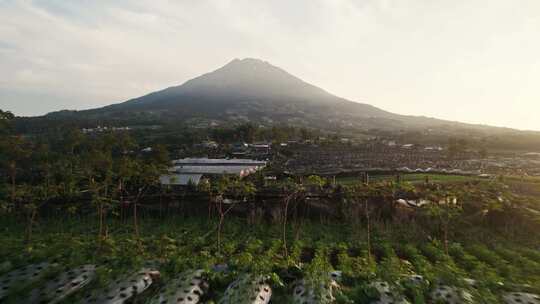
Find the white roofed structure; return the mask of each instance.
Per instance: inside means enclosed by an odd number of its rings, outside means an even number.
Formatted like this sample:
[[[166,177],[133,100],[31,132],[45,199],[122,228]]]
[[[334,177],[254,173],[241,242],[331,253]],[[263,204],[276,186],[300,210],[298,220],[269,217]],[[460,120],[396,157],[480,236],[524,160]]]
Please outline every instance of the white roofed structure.
[[[160,178],[160,183],[163,185],[180,185],[185,186],[190,184],[197,185],[198,185],[202,177],[202,174],[171,174],[167,175],[162,175]]]
[[[183,158],[185,159],[174,160],[173,163],[176,166],[186,166],[190,165],[195,166],[235,166],[239,165],[254,166],[265,166],[267,162],[262,161],[247,159],[220,159],[198,158]]]
[[[190,183],[197,185],[202,177],[202,176],[221,175],[236,175],[242,177],[247,176],[265,167],[267,162],[248,159],[220,159],[198,158],[186,158],[173,161],[173,165],[169,170],[169,174],[161,177],[160,182],[166,185],[187,185]]]

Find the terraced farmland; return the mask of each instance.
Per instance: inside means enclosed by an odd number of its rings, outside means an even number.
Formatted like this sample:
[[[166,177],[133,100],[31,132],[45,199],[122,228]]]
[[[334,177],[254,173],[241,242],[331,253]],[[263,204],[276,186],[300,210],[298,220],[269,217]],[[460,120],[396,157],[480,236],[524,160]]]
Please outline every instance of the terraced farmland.
[[[216,224],[212,221],[182,220],[178,219],[164,221],[148,220],[141,225],[141,238],[137,239],[119,223],[110,222],[111,235],[106,239],[96,241],[95,236],[82,227],[94,224],[90,222],[62,222],[52,221],[40,227],[31,246],[21,243],[21,231],[9,224],[2,235],[0,254],[0,299],[5,303],[303,303],[540,303],[540,252],[531,245],[497,239],[486,242],[457,239],[450,243],[447,255],[442,243],[422,238],[402,228],[389,226],[373,235],[371,250],[357,231],[345,225],[304,222],[299,240],[293,227],[287,231],[289,247],[285,251],[278,226],[268,225],[246,226],[242,220],[231,220],[224,228],[224,245],[218,251],[212,230]]]

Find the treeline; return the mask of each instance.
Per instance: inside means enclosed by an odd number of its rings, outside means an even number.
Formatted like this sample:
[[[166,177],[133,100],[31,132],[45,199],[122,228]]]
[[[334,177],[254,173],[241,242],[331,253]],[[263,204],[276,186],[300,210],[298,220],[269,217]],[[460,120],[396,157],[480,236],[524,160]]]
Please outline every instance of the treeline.
[[[27,134],[40,135],[69,128],[94,128],[98,126],[119,127],[143,127],[138,132],[150,141],[160,140],[173,143],[181,142],[191,144],[206,140],[213,140],[220,143],[244,141],[249,142],[256,141],[281,142],[289,140],[312,139],[323,137],[336,139],[341,137],[340,132],[346,137],[354,137],[363,138],[376,137],[393,139],[401,143],[407,143],[423,145],[440,145],[445,146],[454,141],[465,141],[469,149],[483,154],[486,151],[540,151],[540,132],[526,131],[518,131],[510,129],[485,127],[443,126],[427,130],[421,129],[403,129],[387,130],[370,128],[365,130],[357,129],[337,130],[278,124],[262,126],[255,122],[233,124],[229,126],[220,126],[203,128],[193,125],[193,121],[164,119],[146,115],[131,115],[121,119],[105,118],[75,118],[69,110],[64,113],[59,112],[49,116],[27,118],[23,117],[16,117],[12,123],[14,130],[20,134]],[[161,126],[159,130],[144,130],[144,127]]]
[[[372,136],[391,139],[395,140],[401,143],[405,143],[421,145],[437,145],[446,146],[453,143],[465,144],[466,148],[470,150],[477,151],[509,152],[540,151],[540,132],[534,131],[521,131],[510,129],[485,127],[485,129],[471,128],[469,129],[464,127],[458,128],[453,128],[449,125],[448,128],[442,127],[425,130],[389,130],[371,129],[365,132]]]
[[[53,117],[37,117],[33,118],[17,117],[12,117],[11,127],[16,134],[24,134],[30,136],[55,136],[67,129],[93,129],[98,126],[111,128],[116,127],[132,127],[131,133],[143,144],[162,143],[173,145],[192,145],[207,140],[211,140],[221,143],[248,142],[285,142],[289,140],[302,140],[313,139],[323,136],[331,138],[338,138],[335,132],[327,132],[322,130],[311,128],[286,125],[263,126],[250,122],[246,122],[224,126],[202,128],[183,121],[174,121],[140,120],[136,118],[125,120],[114,120],[74,119],[70,116],[64,117],[57,115]]]
[[[164,125],[158,130],[147,130],[134,132],[134,136],[139,137],[143,140],[148,137],[154,142],[166,143],[170,145],[191,145],[200,143],[206,141],[214,141],[221,144],[239,143],[241,142],[252,143],[256,142],[277,143],[286,142],[290,140],[300,140],[315,139],[326,134],[319,130],[303,128],[291,126],[261,126],[251,123],[244,123],[225,127],[199,128],[195,128],[181,124],[168,125]]]
[[[95,208],[101,222],[104,221],[110,207],[128,201],[136,206],[149,190],[158,184],[160,175],[166,170],[169,164],[168,151],[161,145],[154,146],[150,152],[142,153],[136,141],[126,132],[121,132],[86,135],[76,128],[67,129],[43,136],[29,137],[15,134],[10,122],[14,117],[9,113],[1,112],[0,165],[0,211],[23,217],[27,223],[27,237],[31,238],[33,224],[41,207],[47,203],[56,202],[57,206],[50,203],[48,207],[58,206],[66,213],[76,213],[78,208],[89,207],[80,205],[81,196],[86,196],[91,203],[90,208]],[[100,226],[100,234],[104,233],[104,228]]]

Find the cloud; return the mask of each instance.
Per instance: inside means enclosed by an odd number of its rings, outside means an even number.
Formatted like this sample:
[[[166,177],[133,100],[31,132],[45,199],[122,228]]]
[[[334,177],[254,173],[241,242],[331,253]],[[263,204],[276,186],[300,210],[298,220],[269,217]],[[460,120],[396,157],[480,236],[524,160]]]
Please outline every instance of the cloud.
[[[20,114],[35,115],[64,108],[77,109],[90,108],[121,101],[179,83],[217,68],[234,58],[257,57],[271,62],[308,81],[346,98],[369,103],[399,113],[434,116],[450,119],[540,129],[540,123],[526,117],[535,110],[540,111],[538,100],[540,96],[535,83],[540,77],[540,42],[536,37],[540,28],[539,18],[540,2],[534,0],[522,1],[517,5],[511,0],[450,1],[436,0],[323,0],[297,1],[217,0],[155,1],[129,0],[111,1],[8,0],[0,2],[0,92],[0,105]],[[509,102],[517,104],[519,113],[510,113],[504,109]]]

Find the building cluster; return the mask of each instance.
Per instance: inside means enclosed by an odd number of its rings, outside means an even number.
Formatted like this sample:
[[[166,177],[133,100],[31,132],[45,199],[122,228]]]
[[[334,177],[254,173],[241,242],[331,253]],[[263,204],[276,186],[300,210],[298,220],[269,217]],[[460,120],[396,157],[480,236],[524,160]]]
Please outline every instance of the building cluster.
[[[540,158],[515,156],[511,157],[492,157],[483,159],[474,153],[463,154],[457,159],[450,158],[444,149],[438,146],[428,147],[422,147],[411,145],[370,145],[358,146],[336,145],[325,146],[305,145],[296,147],[292,156],[285,160],[285,166],[289,172],[297,174],[310,174],[329,175],[349,172],[366,171],[398,171],[406,173],[439,173],[473,175],[519,175],[540,176]]]
[[[227,154],[229,156],[233,158],[240,158],[262,160],[267,160],[271,158],[272,154],[272,144],[265,142],[250,143],[250,144],[243,142],[238,142],[231,144],[219,144],[214,141],[204,141],[194,145],[194,149],[201,149],[205,151],[210,155],[219,155],[219,153]]]
[[[129,127],[112,127],[102,126],[98,126],[94,128],[83,128],[82,131],[84,134],[99,133],[107,132],[112,131],[114,132],[119,131],[128,131],[132,129]]]
[[[169,170],[168,174],[161,176],[160,180],[161,184],[168,185],[177,185],[181,186],[192,185],[198,185],[203,178],[211,178],[226,175],[244,177],[254,173],[266,166],[266,162],[249,159],[220,159],[198,158],[186,158],[173,161],[173,165]]]
[[[273,166],[272,177],[281,173],[299,175],[334,175],[363,172],[435,173],[490,177],[497,175],[530,176],[540,176],[540,156],[534,153],[530,153],[505,157],[501,156],[479,157],[478,153],[468,152],[456,158],[449,157],[447,152],[442,146],[420,146],[390,142],[360,145],[342,144],[317,144],[310,142],[299,142],[293,141],[280,144],[277,148],[268,143],[256,143],[248,144],[243,142],[227,145],[227,153],[223,153],[224,146],[208,140],[196,146],[208,150],[219,150],[221,153],[214,153],[214,158],[185,158],[174,161],[167,175],[161,176],[161,183],[167,185],[198,185],[202,179],[213,178],[223,175],[247,176],[267,166],[270,161],[278,166]]]

